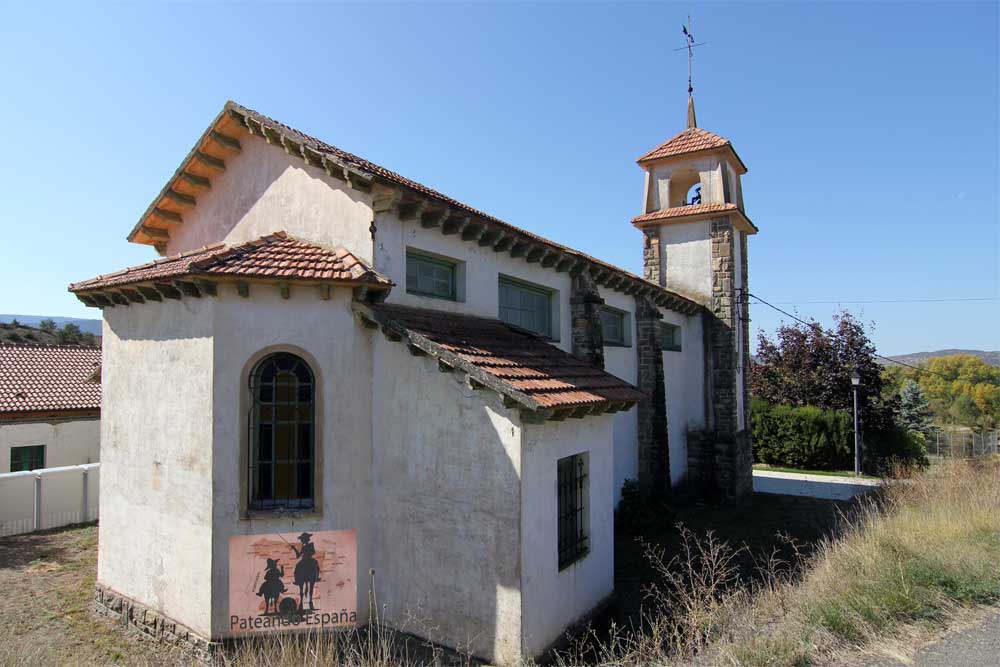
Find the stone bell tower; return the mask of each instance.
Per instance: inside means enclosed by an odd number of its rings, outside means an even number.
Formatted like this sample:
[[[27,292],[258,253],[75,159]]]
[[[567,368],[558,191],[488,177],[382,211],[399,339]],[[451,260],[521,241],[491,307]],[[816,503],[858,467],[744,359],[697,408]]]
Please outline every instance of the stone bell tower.
[[[748,171],[729,140],[697,126],[693,97],[689,96],[686,129],[637,159],[645,173],[644,212],[632,221],[643,233],[645,278],[706,305],[704,331],[706,404],[705,431],[688,434],[688,480],[693,491],[724,500],[737,500],[752,489],[752,449],[750,441],[748,379],[749,342],[747,237],[759,231],[745,215],[740,177]]]

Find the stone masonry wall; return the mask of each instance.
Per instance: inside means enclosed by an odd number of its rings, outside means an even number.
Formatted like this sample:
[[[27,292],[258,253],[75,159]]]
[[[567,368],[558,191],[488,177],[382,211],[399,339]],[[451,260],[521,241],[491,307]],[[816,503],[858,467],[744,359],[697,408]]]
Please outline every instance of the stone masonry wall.
[[[644,278],[661,286],[665,286],[663,278],[665,276],[661,270],[661,245],[659,232],[658,228],[652,227],[643,230],[644,238],[643,254],[644,266]]]
[[[116,620],[125,626],[129,626],[158,641],[173,645],[190,654],[199,661],[209,665],[214,664],[220,652],[221,644],[203,638],[190,629],[176,622],[154,610],[130,599],[100,584],[95,584],[94,611],[100,615]]]
[[[638,387],[651,398],[639,403],[637,408],[638,428],[638,480],[643,498],[655,500],[668,500],[671,495],[671,484],[663,355],[660,338],[660,322],[662,315],[656,305],[648,297],[639,297],[635,306]]]
[[[572,343],[572,354],[578,358],[600,368],[604,368],[604,344],[600,313],[600,308],[604,301],[589,274],[585,272],[573,276],[570,298]]]

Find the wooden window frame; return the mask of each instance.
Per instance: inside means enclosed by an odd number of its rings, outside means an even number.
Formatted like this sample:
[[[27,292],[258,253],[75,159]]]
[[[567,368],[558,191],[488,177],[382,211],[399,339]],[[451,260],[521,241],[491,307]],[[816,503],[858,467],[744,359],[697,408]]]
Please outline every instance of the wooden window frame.
[[[405,266],[406,293],[417,296],[452,301],[459,301],[460,290],[459,285],[460,275],[459,262],[408,248],[406,251]],[[411,283],[409,276],[410,261],[423,262],[448,269],[450,273],[450,293],[446,295],[420,289]]]
[[[602,335],[605,346],[614,347],[631,347],[631,323],[630,312],[609,306],[603,305],[600,309],[602,331]],[[604,315],[614,316],[619,319],[621,336],[618,340],[609,338],[605,324]]]
[[[555,305],[558,304],[557,296],[558,292],[551,288],[517,279],[501,274],[498,278],[498,318],[507,323],[532,332],[542,338],[552,341],[558,341],[558,318],[554,310]],[[546,298],[546,331],[540,331],[527,328],[516,322],[511,322],[503,318],[504,309],[502,295],[504,286],[536,294]]]
[[[12,446],[10,449],[10,472],[18,472],[35,470],[45,468],[46,449],[46,445],[22,445],[20,446]],[[38,457],[39,465],[30,465],[24,469],[20,467],[16,470],[14,469],[15,457],[15,452],[19,453],[25,450],[32,450],[35,452],[40,452],[40,456]],[[28,458],[30,462],[37,458],[33,456],[32,452],[28,452]],[[18,455],[18,461],[22,458]]]

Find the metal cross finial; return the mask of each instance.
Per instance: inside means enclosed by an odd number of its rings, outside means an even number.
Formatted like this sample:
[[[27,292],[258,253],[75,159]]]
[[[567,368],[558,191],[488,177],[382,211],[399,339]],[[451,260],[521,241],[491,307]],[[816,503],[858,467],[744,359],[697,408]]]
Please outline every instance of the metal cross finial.
[[[690,96],[693,92],[692,74],[693,48],[707,43],[696,43],[691,31],[691,19],[689,14],[687,26],[682,26],[682,31],[685,37],[686,45],[673,50],[676,51],[687,50],[688,56],[689,73],[688,82],[688,92]]]

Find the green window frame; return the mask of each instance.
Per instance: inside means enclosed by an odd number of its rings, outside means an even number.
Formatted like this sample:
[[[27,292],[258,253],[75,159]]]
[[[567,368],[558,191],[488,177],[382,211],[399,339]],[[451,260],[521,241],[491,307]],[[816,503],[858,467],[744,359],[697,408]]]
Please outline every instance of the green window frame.
[[[629,325],[630,321],[629,314],[625,311],[606,306],[601,306],[600,313],[603,340],[606,346],[616,346],[627,347],[631,346],[631,341]]]
[[[10,451],[10,472],[28,471],[33,470],[40,469],[45,467],[45,445],[26,446],[12,447]]]
[[[660,326],[661,338],[661,348],[665,351],[682,351],[682,332],[680,326],[664,322],[661,322]]]
[[[553,339],[552,291],[543,288],[502,277],[499,280],[499,318],[507,323],[535,333],[546,338]]]
[[[410,294],[455,301],[457,297],[457,263],[407,250],[406,258],[406,292]]]

